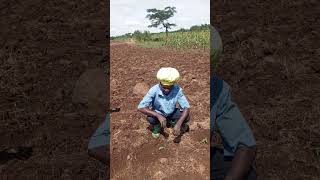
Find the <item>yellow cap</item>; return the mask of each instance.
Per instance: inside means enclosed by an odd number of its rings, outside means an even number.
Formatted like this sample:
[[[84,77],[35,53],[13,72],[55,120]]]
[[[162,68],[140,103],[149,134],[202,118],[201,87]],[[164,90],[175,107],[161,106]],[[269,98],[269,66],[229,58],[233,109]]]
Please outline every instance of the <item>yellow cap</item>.
[[[173,85],[180,79],[180,75],[178,71],[177,70],[177,69],[169,67],[165,67],[167,68],[161,68],[157,73],[157,79],[162,83],[160,84],[171,86],[169,85]]]

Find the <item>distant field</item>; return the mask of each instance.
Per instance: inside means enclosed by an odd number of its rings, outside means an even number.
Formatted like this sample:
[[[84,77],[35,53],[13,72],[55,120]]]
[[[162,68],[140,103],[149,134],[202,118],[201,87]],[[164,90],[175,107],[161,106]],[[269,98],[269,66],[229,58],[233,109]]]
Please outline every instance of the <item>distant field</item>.
[[[159,47],[168,47],[180,49],[209,49],[210,47],[210,33],[209,29],[207,30],[191,31],[177,32],[173,32],[169,33],[167,38],[165,33],[153,33],[155,34],[147,33],[142,33],[137,36],[125,37],[121,36],[121,37],[114,38],[113,40],[120,41],[129,41],[132,39],[139,45],[146,47],[156,48]]]

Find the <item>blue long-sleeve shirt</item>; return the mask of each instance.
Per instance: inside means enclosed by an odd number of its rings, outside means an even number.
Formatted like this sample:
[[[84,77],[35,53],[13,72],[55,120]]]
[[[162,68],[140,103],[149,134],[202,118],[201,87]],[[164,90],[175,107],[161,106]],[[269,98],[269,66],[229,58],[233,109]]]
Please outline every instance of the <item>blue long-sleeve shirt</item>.
[[[231,93],[230,86],[224,81],[220,80],[220,83],[213,82],[219,80],[216,78],[212,78],[211,83],[210,81],[211,88],[211,99],[216,102],[212,102],[210,118],[210,130],[212,131],[216,128],[219,130],[223,145],[224,149],[224,156],[233,156],[238,147],[242,145],[249,147],[257,145],[255,139],[247,123],[236,104],[232,101],[231,97]],[[215,89],[221,92],[219,93],[215,93]],[[213,85],[217,85],[222,86],[217,88]],[[219,96],[212,98],[216,94]],[[217,127],[215,127],[215,120]]]
[[[182,90],[179,86],[175,84],[168,95],[163,94],[159,84],[157,84],[152,87],[144,97],[142,101],[139,103],[138,108],[139,109],[147,107],[151,107],[153,109],[158,113],[162,114],[163,116],[167,117],[174,112],[177,103],[180,105],[181,109],[190,108],[190,106],[187,99],[184,94]]]

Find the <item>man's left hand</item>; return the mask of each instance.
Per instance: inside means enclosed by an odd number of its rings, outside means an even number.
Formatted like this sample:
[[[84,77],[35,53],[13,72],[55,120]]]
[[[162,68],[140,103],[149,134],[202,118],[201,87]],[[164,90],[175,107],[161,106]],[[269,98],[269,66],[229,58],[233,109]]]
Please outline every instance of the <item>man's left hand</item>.
[[[173,135],[177,136],[180,135],[181,131],[180,132],[181,127],[179,125],[175,125],[173,129]]]

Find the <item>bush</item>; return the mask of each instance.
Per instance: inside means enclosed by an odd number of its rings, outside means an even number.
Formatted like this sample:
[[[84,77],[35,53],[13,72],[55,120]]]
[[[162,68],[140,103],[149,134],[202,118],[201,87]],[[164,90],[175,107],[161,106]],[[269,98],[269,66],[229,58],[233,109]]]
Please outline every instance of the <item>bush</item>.
[[[201,26],[197,25],[190,27],[190,30],[193,31],[200,31],[207,30],[211,27],[210,26],[209,24],[202,24],[204,25],[199,25]]]
[[[148,41],[152,40],[152,37],[150,32],[149,31],[145,31],[142,33],[143,32],[136,30],[138,31],[134,31],[133,36],[137,41]]]

